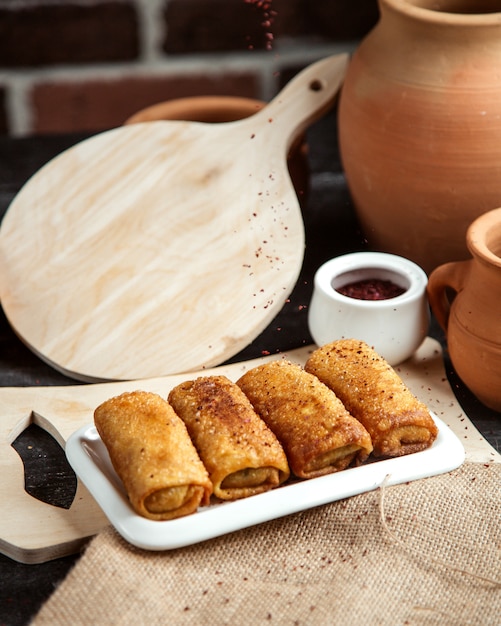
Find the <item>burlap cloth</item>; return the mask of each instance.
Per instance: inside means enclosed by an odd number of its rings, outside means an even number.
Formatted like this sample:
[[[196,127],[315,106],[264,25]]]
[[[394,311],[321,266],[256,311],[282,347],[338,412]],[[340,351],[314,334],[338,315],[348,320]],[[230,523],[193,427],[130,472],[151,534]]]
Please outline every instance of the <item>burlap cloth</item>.
[[[131,547],[111,527],[94,537],[81,558],[33,621],[33,625],[164,625],[168,624],[205,625],[287,624],[294,625],[380,624],[501,625],[501,464],[467,463],[449,474],[374,491],[234,533],[198,545],[165,552],[148,552]]]

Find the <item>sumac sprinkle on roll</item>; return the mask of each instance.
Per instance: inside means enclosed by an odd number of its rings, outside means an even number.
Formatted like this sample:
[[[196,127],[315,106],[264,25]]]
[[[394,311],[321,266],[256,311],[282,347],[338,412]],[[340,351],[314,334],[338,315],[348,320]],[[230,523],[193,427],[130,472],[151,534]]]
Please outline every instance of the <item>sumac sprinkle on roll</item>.
[[[305,365],[305,369],[316,376],[331,389],[340,398],[351,414],[361,422],[371,435],[375,456],[394,457],[416,452],[430,447],[436,438],[438,429],[427,407],[414,396],[391,366],[373,349],[364,342],[356,339],[342,339],[323,346],[314,351]]]
[[[108,400],[95,409],[94,419],[97,430],[108,451],[113,465],[125,488],[132,506],[137,513],[151,520],[168,520],[187,515],[196,511],[198,507],[209,503],[212,487],[208,474],[191,440],[184,424],[166,400],[153,393],[138,391],[123,394]]]
[[[257,412],[275,434],[283,446],[288,458],[291,469],[296,476],[303,478],[311,478],[342,470],[352,465],[358,465],[366,459],[372,450],[370,436],[362,425],[350,415],[336,395],[314,376],[306,372],[300,366],[287,361],[274,361],[249,370],[236,382],[249,399]]]
[[[224,376],[206,376],[182,383],[174,388],[169,395],[169,401],[177,413],[185,423],[192,439],[208,472],[214,487],[214,495],[223,500],[234,500],[265,492],[283,483],[289,477],[290,472],[286,456],[276,437],[256,413],[248,399],[237,385]]]

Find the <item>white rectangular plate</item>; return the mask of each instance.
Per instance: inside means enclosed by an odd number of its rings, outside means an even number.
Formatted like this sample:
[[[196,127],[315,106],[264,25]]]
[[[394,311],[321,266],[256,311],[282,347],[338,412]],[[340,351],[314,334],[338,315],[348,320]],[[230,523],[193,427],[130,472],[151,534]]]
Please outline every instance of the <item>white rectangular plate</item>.
[[[370,462],[364,465],[317,478],[292,482],[265,493],[232,502],[219,503],[200,508],[195,514],[168,521],[152,521],[137,515],[130,506],[123,486],[112,466],[107,450],[93,425],[83,426],[69,438],[66,445],[66,455],[75,472],[88,489],[119,534],[130,543],[142,549],[158,551],[178,548],[203,541],[280,517],[377,489],[384,482],[389,486],[449,472],[461,465],[465,457],[465,451],[460,441],[444,422],[432,414],[439,430],[437,438],[432,447],[420,452],[396,458]]]

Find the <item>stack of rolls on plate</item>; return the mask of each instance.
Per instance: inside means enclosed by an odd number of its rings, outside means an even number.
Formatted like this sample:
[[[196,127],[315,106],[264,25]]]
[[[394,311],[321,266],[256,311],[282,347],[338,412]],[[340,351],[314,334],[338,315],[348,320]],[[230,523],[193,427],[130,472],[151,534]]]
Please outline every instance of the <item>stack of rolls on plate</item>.
[[[141,516],[155,520],[168,520],[190,514],[213,501],[230,501],[262,493],[282,485],[292,475],[299,479],[309,479],[360,465],[372,457],[393,457],[416,452],[430,447],[437,436],[437,427],[426,406],[416,398],[386,361],[361,340],[339,340],[315,350],[303,367],[284,359],[270,361],[249,370],[235,382],[221,375],[203,376],[180,384],[173,388],[165,399],[156,394],[142,391],[129,392],[107,400],[94,411],[96,428],[109,453],[113,467],[122,481],[132,507]]]

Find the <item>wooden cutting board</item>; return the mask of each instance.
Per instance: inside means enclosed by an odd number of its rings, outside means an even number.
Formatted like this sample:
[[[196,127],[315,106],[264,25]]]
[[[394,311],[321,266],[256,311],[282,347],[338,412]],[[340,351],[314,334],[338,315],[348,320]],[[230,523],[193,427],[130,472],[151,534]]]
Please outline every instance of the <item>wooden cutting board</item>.
[[[174,121],[159,121],[130,125],[104,132],[76,145],[49,162],[26,183],[8,209],[0,229],[0,299],[6,315],[15,332],[41,358],[68,376],[87,381],[139,379],[195,370],[221,363],[240,351],[264,329],[283,306],[299,275],[304,255],[304,230],[300,207],[287,168],[287,153],[295,138],[331,106],[344,77],[349,55],[343,54],[321,60],[302,71],[264,109],[244,120],[220,124]]]
[[[86,489],[79,483],[74,502],[69,510],[61,509],[39,501],[24,491],[24,476],[22,460],[10,444],[32,422],[49,431],[64,446],[68,437],[80,427],[93,423],[93,411],[103,401],[122,392],[139,389],[155,392],[166,397],[172,387],[188,379],[186,373],[164,377],[137,381],[61,387],[0,388],[0,499],[4,504],[0,524],[0,551],[13,559],[27,563],[38,563],[76,552],[86,541],[109,523]],[[501,462],[501,457],[481,435],[459,406],[449,385],[444,369],[440,344],[428,337],[414,356],[396,369],[409,388],[444,422],[454,431],[464,445],[468,462]],[[290,360],[304,365],[314,345],[285,353],[202,371],[197,374],[222,373],[235,381],[247,370],[263,362],[287,356]]]

